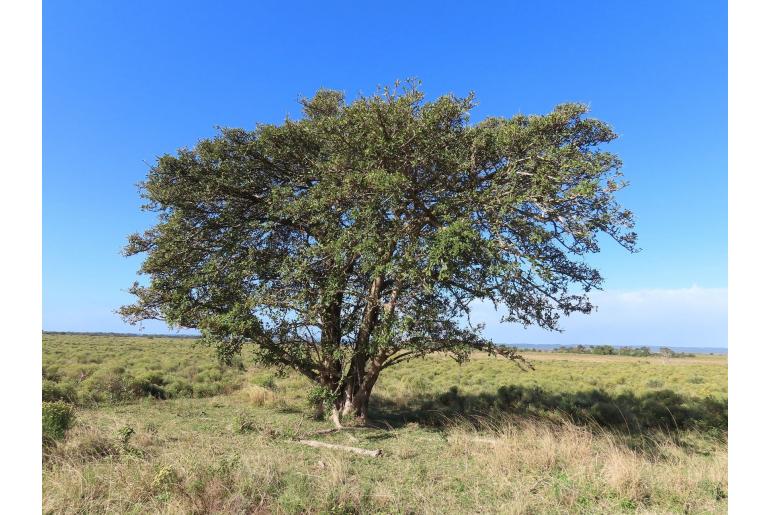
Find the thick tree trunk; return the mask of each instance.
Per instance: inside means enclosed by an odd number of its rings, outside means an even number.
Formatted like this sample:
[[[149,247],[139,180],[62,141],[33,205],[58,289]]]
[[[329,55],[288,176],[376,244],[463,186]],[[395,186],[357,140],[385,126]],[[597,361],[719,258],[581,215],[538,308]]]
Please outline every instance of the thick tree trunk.
[[[368,411],[371,388],[365,384],[361,384],[353,379],[343,390],[338,398],[334,403],[332,410],[332,420],[336,427],[342,427],[342,418],[349,418],[354,420],[359,423],[366,423],[368,418]]]
[[[359,423],[366,423],[369,415],[369,399],[372,394],[372,389],[379,375],[379,371],[375,372],[370,372],[363,377],[363,381],[359,381],[356,374],[350,376],[348,383],[334,403],[332,411],[332,420],[336,427],[342,427],[342,418],[349,418],[354,420]]]
[[[362,368],[352,368],[347,377],[345,387],[335,402],[332,415],[332,419],[336,427],[341,427],[341,418],[350,417],[361,423],[366,423],[368,418],[368,412],[371,393],[382,369],[387,356],[386,352],[381,352],[373,358],[367,367],[365,362]]]

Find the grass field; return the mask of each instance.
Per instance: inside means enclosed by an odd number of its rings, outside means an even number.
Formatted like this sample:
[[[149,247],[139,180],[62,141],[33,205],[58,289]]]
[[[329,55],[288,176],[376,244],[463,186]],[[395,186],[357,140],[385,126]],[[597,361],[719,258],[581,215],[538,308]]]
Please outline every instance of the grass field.
[[[314,436],[306,435],[331,427],[328,421],[317,418],[307,402],[310,384],[298,375],[277,376],[273,371],[250,366],[247,353],[239,366],[228,368],[217,365],[211,350],[184,339],[43,334],[43,400],[74,403],[76,420],[64,439],[44,446],[43,507],[45,513],[438,513],[724,513],[727,506],[727,362],[724,356],[669,359],[539,353],[528,354],[536,370],[525,372],[509,362],[480,355],[461,366],[442,356],[409,362],[384,372],[374,392],[372,414],[375,427]],[[303,436],[327,442],[384,451],[381,458],[372,458],[303,446],[296,441]]]

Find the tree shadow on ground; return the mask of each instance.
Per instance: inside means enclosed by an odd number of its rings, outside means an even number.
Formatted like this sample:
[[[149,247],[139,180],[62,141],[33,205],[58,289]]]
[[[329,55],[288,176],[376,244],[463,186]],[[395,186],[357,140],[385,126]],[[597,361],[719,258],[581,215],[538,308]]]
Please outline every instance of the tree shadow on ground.
[[[631,393],[611,394],[603,390],[597,389],[574,392],[549,392],[540,388],[510,385],[500,387],[495,394],[463,394],[456,386],[438,395],[418,395],[398,403],[385,398],[373,396],[371,413],[374,419],[378,419],[394,427],[402,426],[410,422],[416,422],[426,426],[441,428],[454,418],[465,418],[472,422],[479,417],[510,414],[553,420],[566,418],[578,424],[617,430],[624,433],[639,434],[657,430],[665,431],[695,429],[717,436],[723,436],[728,426],[727,400],[684,396],[670,390],[657,390],[638,395]]]

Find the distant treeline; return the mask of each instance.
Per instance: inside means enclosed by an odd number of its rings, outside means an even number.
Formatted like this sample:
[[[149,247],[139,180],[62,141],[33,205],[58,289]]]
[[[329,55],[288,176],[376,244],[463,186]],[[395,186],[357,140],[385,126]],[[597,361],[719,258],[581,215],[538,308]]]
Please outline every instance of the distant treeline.
[[[587,346],[583,345],[578,345],[574,346],[560,346],[551,352],[564,353],[589,354],[600,355],[613,355],[639,357],[652,357],[657,356],[670,358],[695,357],[694,353],[676,352],[667,347],[661,347],[658,352],[651,351],[650,347],[645,346],[637,347],[614,347],[610,345]]]
[[[637,347],[614,347],[610,345],[600,345],[596,346],[588,345],[561,346],[554,348],[548,348],[528,347],[524,345],[514,345],[519,351],[530,352],[546,352],[603,355],[611,355],[641,357],[668,357],[672,358],[695,357],[694,353],[677,352],[667,347],[661,347],[657,352],[653,352],[650,347],[645,346]],[[101,332],[57,331],[43,331],[43,335],[81,335],[90,336],[123,337],[164,338],[195,339],[201,338],[201,335],[177,334],[158,334],[136,333]]]

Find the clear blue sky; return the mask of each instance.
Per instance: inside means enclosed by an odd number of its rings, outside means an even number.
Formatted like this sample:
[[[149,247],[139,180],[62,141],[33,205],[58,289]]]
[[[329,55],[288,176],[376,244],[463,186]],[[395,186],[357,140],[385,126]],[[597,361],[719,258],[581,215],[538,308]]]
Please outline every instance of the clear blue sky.
[[[299,114],[296,100],[322,87],[342,89],[352,96],[408,76],[422,79],[427,96],[475,91],[479,104],[472,117],[544,112],[565,100],[590,103],[593,115],[611,123],[621,137],[609,147],[624,159],[624,173],[632,185],[620,194],[622,202],[637,214],[641,253],[632,255],[611,246],[592,259],[607,279],[597,315],[567,320],[560,336],[496,325],[482,307],[478,317],[490,320],[489,335],[502,341],[726,346],[727,176],[727,2],[507,2],[468,5],[434,2],[305,2],[102,2],[46,2],[43,7],[43,313],[45,330],[130,331],[111,311],[131,300],[125,291],[134,279],[139,259],[124,259],[119,253],[127,234],[147,227],[153,219],[141,211],[137,187],[154,157],[215,134],[214,125],[249,127]],[[163,326],[148,324],[146,331],[159,333]]]

